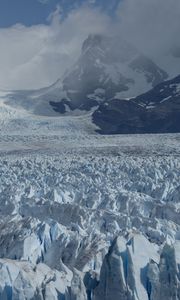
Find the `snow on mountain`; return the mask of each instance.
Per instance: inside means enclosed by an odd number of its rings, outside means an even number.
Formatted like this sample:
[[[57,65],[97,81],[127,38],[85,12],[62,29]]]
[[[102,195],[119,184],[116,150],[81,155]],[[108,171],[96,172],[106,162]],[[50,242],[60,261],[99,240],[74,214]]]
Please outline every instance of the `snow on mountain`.
[[[156,105],[164,102],[167,101],[173,102],[175,100],[179,101],[178,100],[180,97],[180,75],[170,80],[163,82],[158,85],[152,90],[151,90],[144,94],[137,97],[136,97],[135,101],[137,101],[140,105],[145,106],[146,106],[147,109],[150,103],[151,104]]]
[[[120,99],[112,99],[101,104],[97,110],[93,114],[93,121],[100,128],[99,132],[107,134],[128,133],[165,133],[180,132],[180,121],[179,123],[180,115],[180,75],[170,80],[163,82],[156,86],[150,91],[134,98],[126,100]]]
[[[19,91],[13,92],[9,95],[9,99],[7,103],[15,107],[22,107],[36,114],[54,116],[60,113],[62,114],[74,111],[75,114],[79,114],[80,112],[89,111],[94,107],[118,94],[122,97],[133,97],[149,90],[153,87],[167,78],[167,73],[160,68],[150,59],[141,53],[129,43],[118,37],[108,37],[100,35],[91,35],[84,41],[80,56],[76,63],[66,72],[63,77],[50,87],[35,91]]]
[[[135,48],[125,41],[117,37],[107,37],[99,35],[90,35],[84,43],[82,47],[82,52],[76,64],[64,75],[63,82],[63,87],[71,101],[72,102],[66,103],[72,109],[78,108],[86,110],[98,104],[100,102],[93,96],[98,88],[104,91],[104,97],[101,98],[101,102],[105,99],[112,98],[118,92],[123,96],[130,97],[138,95],[143,92],[148,90],[153,86],[163,81],[168,75],[148,58],[140,53]]]

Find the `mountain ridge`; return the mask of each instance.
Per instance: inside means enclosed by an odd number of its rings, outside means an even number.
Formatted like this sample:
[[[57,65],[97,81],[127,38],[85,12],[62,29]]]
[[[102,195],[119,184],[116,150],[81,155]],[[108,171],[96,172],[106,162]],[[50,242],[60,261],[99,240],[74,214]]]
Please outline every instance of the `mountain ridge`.
[[[82,112],[88,111],[105,101],[118,95],[122,98],[127,97],[133,97],[149,90],[153,86],[167,78],[168,74],[160,68],[150,59],[141,53],[129,43],[122,39],[113,37],[108,37],[100,35],[90,35],[84,42],[82,46],[82,50],[78,60],[64,75],[61,79],[57,80],[56,83],[46,88],[34,91],[22,91],[12,92],[9,96],[8,104],[22,107],[36,114],[44,115],[53,115],[69,113],[78,110]]]
[[[165,133],[180,132],[180,121],[179,123],[180,115],[180,75],[172,79],[161,83],[151,90],[137,97],[128,100],[118,99],[112,99],[100,105],[98,109],[94,112],[92,117],[95,124],[101,128],[97,132],[104,134],[137,133]]]

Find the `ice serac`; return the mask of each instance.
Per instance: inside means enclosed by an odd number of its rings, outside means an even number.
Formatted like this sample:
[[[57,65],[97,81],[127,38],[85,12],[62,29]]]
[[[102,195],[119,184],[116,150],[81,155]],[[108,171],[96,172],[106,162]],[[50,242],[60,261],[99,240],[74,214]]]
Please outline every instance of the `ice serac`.
[[[100,277],[100,281],[99,285],[95,291],[95,300],[101,300],[99,299],[109,300],[113,299],[118,300],[148,300],[147,285],[147,273],[149,261],[151,259],[158,261],[157,247],[153,244],[148,241],[145,237],[139,234],[135,234],[128,242],[122,237],[117,237],[114,241],[109,251],[104,260],[101,271]]]
[[[150,300],[176,300],[180,299],[180,262],[179,260],[180,242],[176,241],[175,245],[170,245],[166,244],[163,249],[161,255],[159,264],[157,264],[153,261],[151,261],[148,267],[148,278],[149,282],[148,287],[148,291]]]
[[[100,276],[100,281],[98,286],[95,291],[95,295],[93,299],[98,300],[102,299],[107,300],[113,299],[118,300],[126,300],[127,298],[126,272],[126,243],[124,239],[120,237],[119,237],[114,240],[114,241],[110,248],[108,253],[105,257],[102,266]]]
[[[20,300],[60,300],[108,300],[112,299],[135,300],[164,300],[163,291],[167,285],[170,298],[179,293],[179,267],[180,261],[179,240],[180,236],[179,203],[179,134],[176,135],[162,135],[133,136],[105,137],[100,135],[90,136],[83,141],[86,145],[82,152],[78,149],[81,139],[77,141],[76,149],[72,148],[68,150],[64,147],[55,154],[49,153],[4,153],[0,160],[0,197],[1,201],[0,212],[0,295],[6,300],[18,299],[17,292],[21,296]],[[10,137],[11,145],[16,143],[17,135]],[[6,136],[1,139],[0,143],[5,143],[5,137],[8,143],[10,139]],[[57,140],[49,135],[49,144]],[[28,136],[29,142],[33,143],[34,137]],[[59,135],[58,140],[63,144],[63,138]],[[91,146],[87,149],[88,141]],[[100,149],[94,148],[97,144]],[[26,137],[20,136],[26,141]]]
[[[102,299],[107,300],[115,299],[120,300],[176,300],[180,299],[180,254],[180,242],[178,241],[170,245],[166,243],[161,250],[155,244],[151,243],[143,236],[139,234],[135,234],[131,239],[127,241],[121,237],[117,237],[112,244],[107,255],[105,256],[101,270],[99,286],[95,289],[95,295],[93,299],[98,300]]]
[[[76,269],[74,269],[73,272],[73,277],[71,282],[71,286],[69,290],[70,291],[70,295],[69,300],[87,300],[87,296],[85,287],[83,281],[83,274]]]
[[[17,261],[4,259],[0,259],[0,299],[7,300],[16,300],[20,299],[25,300],[25,299],[30,300],[35,299],[41,300],[45,299],[46,300],[50,299],[54,300],[61,299],[68,299],[69,296],[68,287],[70,284],[69,280],[63,272],[59,272],[56,270],[51,270],[47,265],[43,264],[34,265],[29,262],[25,261]]]

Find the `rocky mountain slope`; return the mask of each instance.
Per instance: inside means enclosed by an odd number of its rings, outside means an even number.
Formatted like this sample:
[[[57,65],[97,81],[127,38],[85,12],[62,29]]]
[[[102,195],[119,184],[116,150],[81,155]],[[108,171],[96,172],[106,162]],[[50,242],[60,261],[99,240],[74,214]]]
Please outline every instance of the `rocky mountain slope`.
[[[168,74],[160,68],[150,59],[141,53],[130,44],[119,37],[109,37],[98,35],[91,35],[83,42],[82,50],[79,58],[75,65],[66,72],[63,77],[50,87],[36,91],[18,91],[9,94],[9,99],[8,103],[13,106],[22,107],[36,114],[43,115],[52,115],[68,113],[75,111],[75,113],[87,111],[105,101],[111,98],[118,97],[133,97],[149,90],[153,87],[167,78]]]
[[[78,109],[86,110],[98,104],[104,100],[114,97],[117,93],[122,96],[127,97],[138,95],[163,81],[167,76],[167,74],[148,58],[140,53],[131,45],[122,39],[115,37],[112,38],[99,35],[91,35],[84,43],[82,47],[82,51],[78,61],[65,75],[63,79],[63,88],[66,92],[71,102],[65,102],[72,109],[80,108]]]
[[[122,39],[113,37],[107,37],[99,35],[90,35],[85,41],[83,45],[81,54],[75,65],[65,73],[63,77],[51,86],[40,90],[32,91],[22,91],[10,92],[4,96],[4,103],[18,110],[22,109],[35,115],[52,117],[65,115],[73,116],[88,115],[88,119],[92,113],[92,121],[96,127],[97,132],[106,134],[129,133],[165,133],[180,132],[180,127],[179,118],[180,76],[165,82],[168,75],[151,60],[140,53],[131,45]]]
[[[112,99],[100,105],[93,115],[93,122],[101,128],[98,132],[106,134],[131,133],[157,133],[180,132],[180,76],[178,76],[171,80],[163,82],[148,92],[137,97],[128,100]]]

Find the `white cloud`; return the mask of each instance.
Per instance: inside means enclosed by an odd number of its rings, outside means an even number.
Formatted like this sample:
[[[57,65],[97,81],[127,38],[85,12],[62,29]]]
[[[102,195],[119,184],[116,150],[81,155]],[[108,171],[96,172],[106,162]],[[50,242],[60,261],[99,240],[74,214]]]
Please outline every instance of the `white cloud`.
[[[179,32],[180,30],[180,0],[122,0],[119,5],[118,11],[119,27],[123,34],[139,48],[146,53],[151,56],[155,59],[160,62],[161,58],[165,57],[169,52],[172,47],[180,46]]]
[[[120,2],[119,9],[119,16],[121,21],[122,29],[125,33],[130,35],[131,39],[133,39],[136,43],[145,44],[143,46],[152,48],[156,50],[161,45],[167,46],[174,42],[179,42],[178,34],[180,29],[180,0],[124,0]]]
[[[50,16],[51,22],[49,26],[43,25],[28,27],[19,24],[10,28],[4,29],[0,29],[0,89],[27,89],[43,87],[52,83],[63,74],[67,67],[73,64],[79,55],[83,40],[91,33],[103,32],[107,31],[110,21],[108,17],[99,12],[84,6],[71,12],[67,18],[62,23],[61,18],[61,8],[58,6],[55,12]]]
[[[67,67],[71,66],[77,58],[79,54],[83,40],[91,33],[112,33],[116,35],[123,33],[127,39],[132,42],[144,52],[158,60],[162,53],[167,53],[170,47],[180,43],[179,37],[180,21],[180,0],[121,0],[117,13],[116,21],[112,22],[108,16],[104,13],[87,6],[83,6],[70,12],[66,19],[62,21],[61,14],[61,7],[57,5],[57,9],[49,17],[50,25],[40,25],[29,27],[18,25],[5,29],[0,29],[0,89],[6,88],[11,89],[27,89],[43,87],[52,83],[63,74]]]

